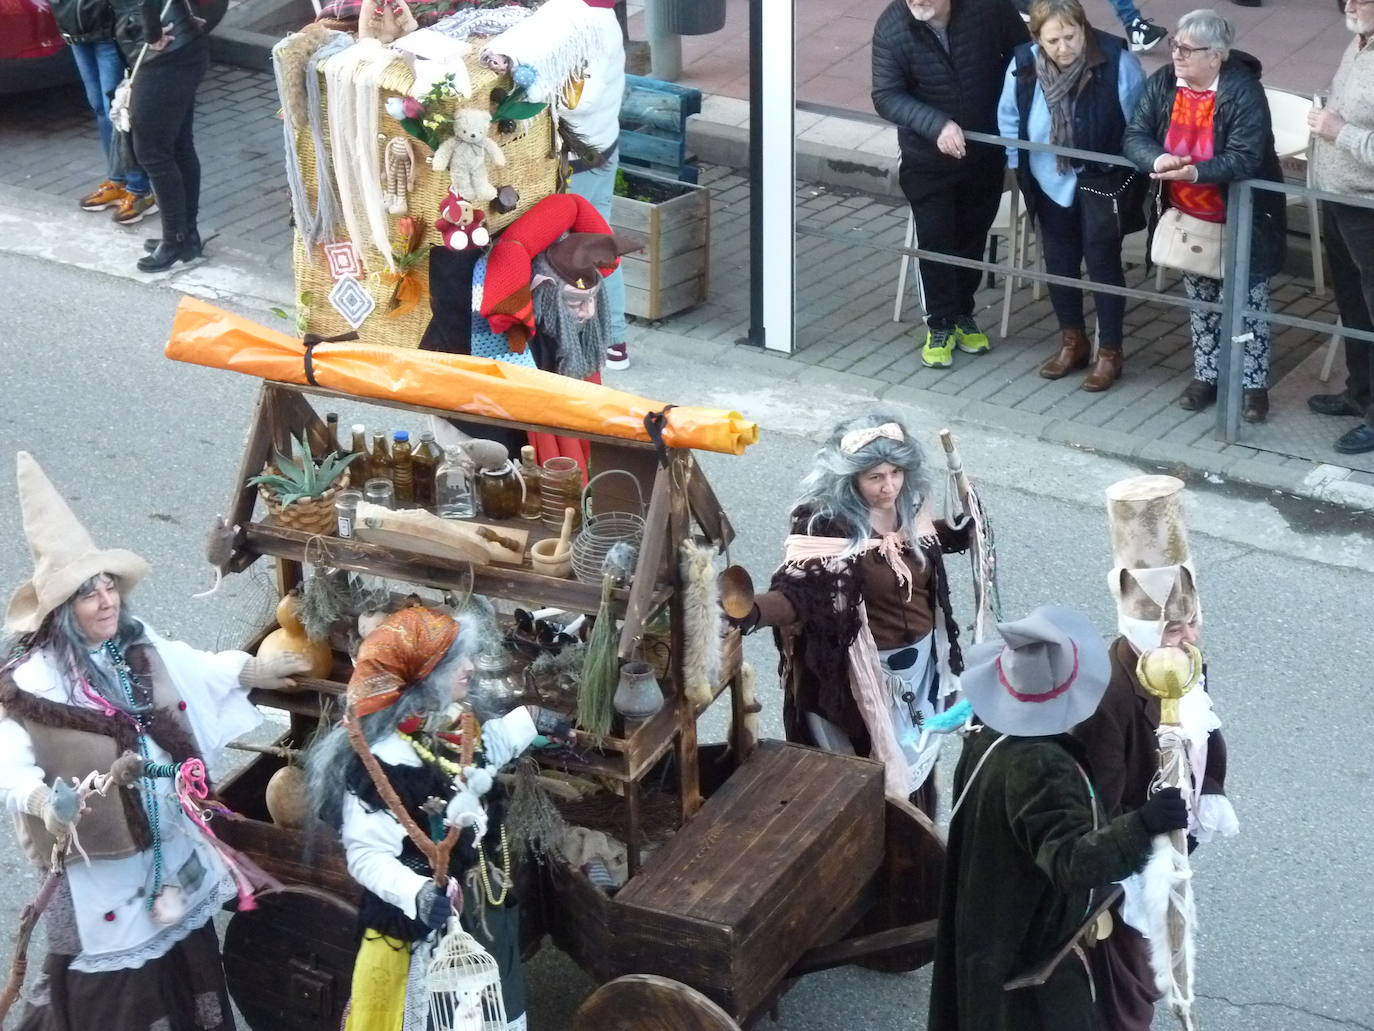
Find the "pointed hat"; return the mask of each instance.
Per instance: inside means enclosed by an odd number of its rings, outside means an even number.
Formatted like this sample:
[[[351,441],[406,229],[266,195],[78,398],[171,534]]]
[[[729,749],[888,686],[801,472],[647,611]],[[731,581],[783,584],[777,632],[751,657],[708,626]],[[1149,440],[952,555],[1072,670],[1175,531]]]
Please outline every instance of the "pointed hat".
[[[38,630],[44,618],[73,595],[89,578],[103,573],[117,579],[122,596],[147,574],[150,566],[139,556],[124,549],[99,549],[83,525],[31,455],[23,450],[17,453],[17,484],[24,531],[34,564],[34,575],[11,595],[4,626],[11,632],[26,633]]]

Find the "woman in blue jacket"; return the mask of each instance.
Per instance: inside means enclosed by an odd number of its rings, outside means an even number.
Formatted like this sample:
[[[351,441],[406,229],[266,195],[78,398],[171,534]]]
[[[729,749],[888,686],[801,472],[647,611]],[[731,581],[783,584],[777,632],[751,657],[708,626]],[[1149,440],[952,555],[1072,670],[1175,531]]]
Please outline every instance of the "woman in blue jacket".
[[[1018,47],[1008,68],[999,105],[999,129],[1002,136],[1112,154],[1121,153],[1124,130],[1144,81],[1143,68],[1122,39],[1091,28],[1079,0],[1035,0],[1028,15],[1033,41]],[[1009,147],[1009,162],[1015,169],[1027,212],[1036,221],[1048,272],[1077,279],[1084,263],[1093,282],[1122,286],[1121,239],[1127,233],[1144,228],[1142,201],[1146,180],[1124,168],[1063,157],[1047,152],[1022,152]],[[1040,375],[1053,380],[1089,366],[1092,349],[1084,329],[1083,298],[1080,289],[1050,285],[1049,294],[1061,331],[1060,350],[1040,367]],[[1088,391],[1104,391],[1119,377],[1122,363],[1124,297],[1098,292],[1095,296],[1099,335],[1099,353],[1081,386]]]

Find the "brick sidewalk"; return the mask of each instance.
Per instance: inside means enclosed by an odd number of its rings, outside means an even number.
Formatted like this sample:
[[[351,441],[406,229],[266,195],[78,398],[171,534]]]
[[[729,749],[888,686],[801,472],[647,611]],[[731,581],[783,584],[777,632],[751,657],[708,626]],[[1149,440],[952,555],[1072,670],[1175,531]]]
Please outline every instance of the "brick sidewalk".
[[[1302,398],[1314,391],[1325,340],[1300,331],[1282,330],[1274,337],[1274,414],[1263,428],[1242,427],[1244,445],[1227,446],[1213,439],[1213,414],[1185,414],[1174,402],[1191,375],[1184,310],[1138,301],[1127,306],[1127,375],[1114,389],[1095,396],[1079,390],[1077,376],[1050,383],[1034,374],[1058,337],[1047,300],[1032,301],[1029,288],[1015,290],[1009,338],[981,359],[959,354],[951,371],[926,370],[919,365],[914,294],[899,325],[890,320],[896,281],[896,255],[864,244],[896,249],[901,243],[906,210],[897,203],[805,184],[798,190],[797,353],[778,368],[791,378],[812,367],[819,376],[1023,432],[1165,464],[1202,465],[1188,457],[1212,456],[1209,468],[1250,461],[1248,479],[1269,483],[1297,483],[1317,462],[1357,469],[1353,483],[1374,482],[1374,455],[1345,459],[1329,450],[1344,423],[1308,415]],[[289,283],[290,255],[289,205],[281,159],[281,131],[271,74],[215,65],[200,92],[196,134],[205,174],[201,230],[233,248],[257,256]],[[0,184],[37,190],[71,204],[99,178],[100,154],[94,126],[79,89],[43,94],[41,106],[0,105]],[[749,315],[748,180],[730,168],[706,166],[701,181],[713,187],[712,280],[709,302],[664,322],[662,329],[691,338],[726,345],[746,335]],[[1296,314],[1334,321],[1334,305],[1289,279],[1275,282],[1276,307]],[[995,335],[1001,287],[983,292],[983,327]],[[818,230],[852,237],[853,243],[808,235]],[[129,232],[155,236],[157,221],[151,220]],[[1138,286],[1145,273],[1134,269],[1127,279]],[[1343,376],[1340,359],[1333,383]]]

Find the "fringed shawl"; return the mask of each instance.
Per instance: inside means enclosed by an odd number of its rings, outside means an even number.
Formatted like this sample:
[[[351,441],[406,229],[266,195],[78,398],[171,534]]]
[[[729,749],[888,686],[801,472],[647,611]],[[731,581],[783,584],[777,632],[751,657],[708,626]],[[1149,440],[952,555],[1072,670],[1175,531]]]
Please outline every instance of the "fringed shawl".
[[[622,45],[618,23],[580,0],[549,0],[528,18],[524,19],[488,42],[482,52],[507,57],[512,63],[534,68],[537,78],[528,91],[530,99],[537,102],[552,102],[568,80],[575,77],[599,55]]]

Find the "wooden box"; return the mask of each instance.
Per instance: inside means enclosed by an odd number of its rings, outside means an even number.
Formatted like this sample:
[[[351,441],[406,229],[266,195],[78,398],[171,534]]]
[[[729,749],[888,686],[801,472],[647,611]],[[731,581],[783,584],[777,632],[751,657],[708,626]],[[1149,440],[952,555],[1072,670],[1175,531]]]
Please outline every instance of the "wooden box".
[[[668,177],[695,184],[698,180],[698,168],[687,160],[687,121],[690,116],[700,113],[703,95],[698,89],[651,78],[627,74],[620,114],[619,156],[622,164],[653,170]]]
[[[885,837],[882,766],[874,761],[837,755],[782,742],[765,740],[699,811],[610,902],[608,921],[618,966],[625,972],[656,973],[677,979],[705,993],[743,1023],[760,1009],[802,954],[832,931],[836,918],[850,908],[882,863]]]
[[[630,196],[614,196],[610,223],[612,228],[643,241],[644,250],[621,257],[625,286],[625,313],[649,319],[659,319],[699,304],[706,299],[709,279],[710,201],[709,188],[621,168]]]

